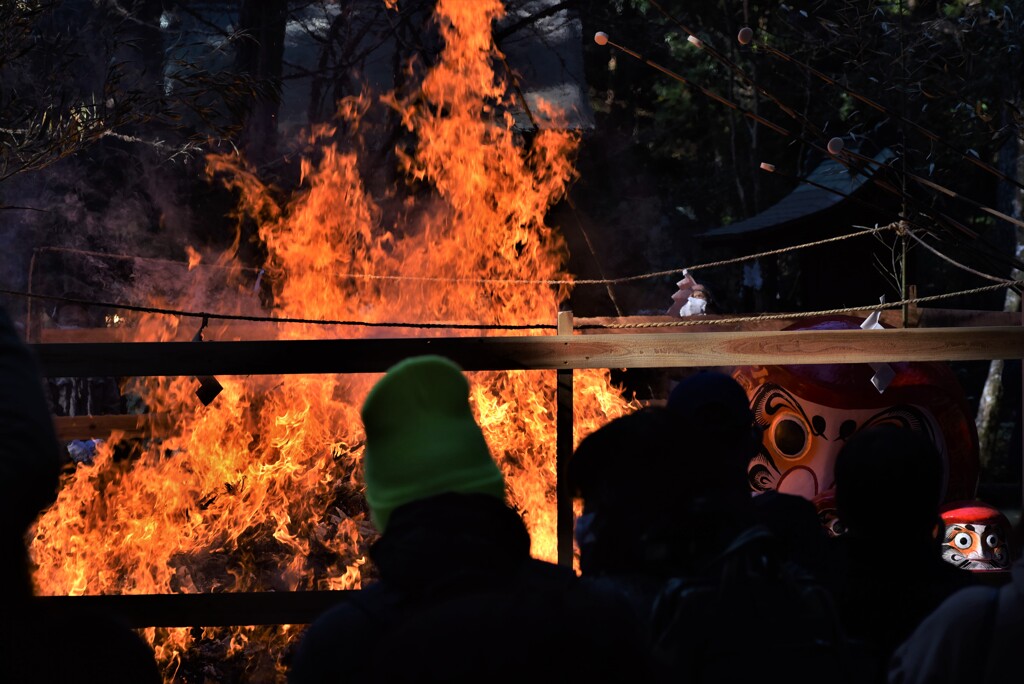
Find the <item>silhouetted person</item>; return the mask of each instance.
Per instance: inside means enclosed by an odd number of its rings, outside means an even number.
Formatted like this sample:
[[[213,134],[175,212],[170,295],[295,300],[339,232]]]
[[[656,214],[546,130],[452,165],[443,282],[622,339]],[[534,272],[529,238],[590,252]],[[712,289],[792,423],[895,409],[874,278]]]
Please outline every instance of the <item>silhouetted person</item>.
[[[781,681],[796,682],[842,681],[842,675],[829,679],[842,665],[843,644],[836,643],[838,619],[825,592],[789,560],[786,543],[757,522],[747,477],[747,465],[761,441],[745,393],[735,380],[721,373],[705,372],[688,377],[673,390],[665,409],[648,409],[614,420],[582,441],[569,464],[572,481],[584,500],[584,514],[578,526],[583,574],[601,586],[615,588],[631,599],[637,613],[648,618],[656,655],[672,681],[701,682]],[[817,527],[817,517],[811,509],[810,522]]]
[[[582,675],[605,681],[644,681],[646,652],[627,604],[582,587],[570,570],[530,558],[530,538],[518,514],[505,503],[505,483],[469,407],[469,384],[456,364],[437,356],[411,358],[393,367],[372,389],[361,411],[367,435],[364,462],[367,501],[372,519],[383,534],[369,552],[381,579],[320,617],[305,633],[293,659],[289,680],[296,683],[387,681],[564,681]]]
[[[752,500],[755,519],[770,530],[780,543],[783,554],[826,584],[830,584],[830,579],[837,571],[827,534],[823,528],[815,506],[811,501],[801,496],[769,490],[755,496]]]
[[[572,488],[583,501],[583,510],[575,528],[582,574],[587,581],[619,592],[628,598],[640,620],[649,620],[653,602],[666,580],[679,572],[679,560],[672,546],[674,526],[680,522],[679,507],[680,493],[687,485],[689,474],[679,453],[669,414],[664,409],[648,408],[614,419],[582,440],[569,462],[568,474]]]
[[[0,590],[3,598],[0,613],[0,682],[15,684],[52,684],[69,682],[142,684],[161,681],[151,650],[136,634],[106,616],[48,610],[34,600],[24,536],[36,515],[56,498],[60,457],[52,421],[44,395],[42,382],[28,349],[19,341],[5,312],[0,309]]]
[[[845,582],[836,588],[836,597],[848,633],[876,648],[876,660],[884,665],[895,648],[908,637],[921,620],[953,592],[971,583],[971,575],[942,560],[938,535],[942,529],[938,513],[942,486],[942,464],[934,444],[918,432],[892,425],[882,425],[855,433],[839,452],[835,465],[837,514],[848,532],[834,541],[842,551]]]
[[[687,530],[701,529],[700,540],[685,532],[677,537],[676,547],[683,552],[681,571],[685,574],[701,571],[703,566],[731,544],[739,534],[757,522],[747,479],[747,467],[751,457],[757,453],[761,435],[756,427],[746,394],[734,379],[719,372],[705,371],[689,376],[677,385],[668,398],[667,407],[675,435],[675,452],[687,474],[684,507]]]
[[[979,586],[965,588],[951,596],[920,624],[907,641],[896,650],[890,665],[889,680],[890,684],[957,684],[964,682],[987,684],[1018,682],[1024,680],[1024,666],[1019,649],[1024,640],[1024,559],[1020,559],[1011,567],[1012,581],[1003,587]]]
[[[628,597],[639,615],[648,620],[654,600],[668,578],[703,572],[705,565],[753,522],[745,466],[757,445],[752,432],[753,421],[744,392],[733,379],[718,373],[699,373],[681,382],[671,396],[667,408],[647,408],[611,421],[583,439],[570,460],[568,472],[572,487],[583,501],[583,513],[576,525],[582,575],[595,583],[616,589]]]

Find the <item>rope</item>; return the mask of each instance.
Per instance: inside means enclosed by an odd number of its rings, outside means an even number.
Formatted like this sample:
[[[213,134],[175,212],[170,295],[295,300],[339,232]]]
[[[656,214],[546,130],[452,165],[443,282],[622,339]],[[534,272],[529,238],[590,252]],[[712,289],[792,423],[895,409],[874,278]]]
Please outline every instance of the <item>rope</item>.
[[[520,330],[534,330],[557,329],[557,324],[529,324],[515,325],[436,322],[426,323],[361,321],[337,319],[319,319],[212,313],[99,301],[0,289],[0,293],[32,300],[45,300],[77,305],[192,318],[290,324],[331,325],[375,327],[399,327],[427,329]],[[683,268],[612,279],[564,280],[438,278],[423,276],[385,276],[369,274],[341,274],[341,277],[381,280],[435,282],[564,285],[608,285],[648,279],[747,261],[895,229],[897,223],[871,228],[862,228],[852,233],[734,258],[699,264]],[[44,247],[36,251],[57,251],[99,257],[131,260],[146,259],[139,257],[57,247]],[[152,259],[168,263],[183,264],[172,260]]]
[[[850,238],[876,234],[888,230],[897,230],[898,222],[872,228],[863,228],[855,232],[811,242],[767,251],[746,256],[690,266],[687,270],[695,271],[701,269],[727,265],[802,249],[840,241]]]
[[[380,322],[223,314],[180,310],[83,300],[0,289],[1,294],[69,303],[167,315],[216,320],[235,320],[257,322],[378,327],[396,327],[430,329],[532,330],[539,329],[558,329],[556,324],[526,324],[516,325],[449,323],[443,322],[420,323],[408,322]],[[578,326],[573,329],[629,329],[681,327],[804,318],[897,308],[905,305],[937,301],[964,295],[976,294],[1024,284],[1024,279],[1002,281],[993,285],[947,293],[866,306],[838,308],[808,312],[797,312],[714,319],[696,317],[686,320],[665,322],[609,324],[589,324]]]
[[[920,245],[940,258],[955,266],[969,273],[994,282],[1003,282],[1003,279],[974,269],[959,262],[944,254],[927,243],[916,235],[911,231],[907,230],[904,234],[916,241]]]
[[[997,290],[1016,285],[1024,284],[1024,279],[1002,281],[998,284],[936,295],[906,299],[889,303],[877,304],[866,306],[838,308],[818,311],[770,314],[755,316],[710,319],[697,317],[686,320],[666,322],[608,324],[588,324],[576,327],[578,329],[592,329],[607,328],[614,329],[682,327],[739,323],[761,321],[808,318],[820,316],[844,314],[865,311],[878,311],[901,307],[905,305],[929,302]]]
[[[830,238],[737,257],[676,268],[607,279],[561,280],[534,280],[511,277],[497,277],[493,279],[476,279],[472,277],[441,277],[429,275],[379,275],[372,273],[338,273],[338,277],[347,277],[354,280],[411,282],[416,283],[457,283],[483,285],[491,284],[510,285],[573,285],[604,286],[650,280],[667,275],[682,274],[686,271],[692,271],[743,262],[829,244],[875,234],[887,230],[896,230],[898,223],[889,223],[871,228],[858,226],[857,231]],[[156,261],[180,265],[184,262],[167,259],[134,256],[57,247],[44,247],[39,250],[127,260]],[[102,304],[111,308],[127,308],[116,304]],[[241,270],[256,271],[254,267],[241,267]],[[78,305],[84,302],[76,300],[67,300]],[[229,267],[213,264],[206,264],[221,268]]]
[[[861,227],[855,232],[738,257],[692,265],[686,267],[608,279],[519,279],[505,278],[487,279],[397,275],[385,275],[350,273],[337,274],[341,278],[388,281],[465,283],[463,284],[505,284],[554,286],[559,285],[611,285],[657,278],[670,275],[681,275],[688,271],[694,271],[745,262],[849,239],[897,229],[898,222],[872,228]],[[43,247],[36,251],[51,251],[126,260],[157,261],[184,266],[184,262],[155,258],[133,256],[57,247]],[[240,266],[240,270],[254,272],[258,269]],[[120,305],[103,304],[110,308],[126,308]],[[225,270],[231,267],[211,265]],[[76,300],[67,300],[73,303],[84,303]],[[39,294],[38,298],[47,298]]]
[[[852,233],[729,259],[698,264],[686,267],[609,279],[581,279],[577,280],[563,279],[486,279],[421,276],[364,274],[352,273],[338,274],[338,277],[357,279],[397,281],[487,284],[510,284],[559,285],[611,285],[650,279],[704,269],[748,261],[862,236],[876,234],[883,231],[896,229],[897,223],[871,228],[864,228]]]
[[[558,329],[556,324],[525,324],[521,325],[452,323],[446,322],[415,323],[409,322],[379,322],[367,321],[243,315],[200,312],[108,302],[96,301],[30,293],[5,289],[0,289],[1,294],[81,305],[88,307],[99,307],[147,313],[213,320],[225,320],[293,324],[332,325],[376,327],[402,327],[428,329],[460,329],[507,330]]]

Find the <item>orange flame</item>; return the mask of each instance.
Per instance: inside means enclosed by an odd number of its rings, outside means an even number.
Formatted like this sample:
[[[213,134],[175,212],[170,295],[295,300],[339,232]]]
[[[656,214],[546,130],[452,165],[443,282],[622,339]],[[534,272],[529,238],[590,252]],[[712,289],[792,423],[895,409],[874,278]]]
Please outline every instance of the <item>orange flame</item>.
[[[512,126],[506,85],[489,66],[499,55],[491,40],[491,25],[503,10],[498,0],[440,0],[436,10],[446,48],[414,99],[384,98],[418,140],[414,148],[397,150],[405,177],[414,183],[399,222],[384,226],[385,211],[363,185],[358,151],[360,115],[370,104],[365,96],[341,102],[339,124],[352,134],[342,146],[330,126],[313,131],[317,157],[302,160],[303,189],[281,208],[251,172],[228,157],[210,157],[208,171],[240,192],[240,214],[255,217],[268,252],[267,273],[274,285],[275,315],[375,321],[451,321],[526,324],[551,322],[568,288],[527,281],[564,279],[565,243],[543,220],[548,207],[562,198],[574,173],[575,134],[543,129],[526,147]],[[145,378],[135,386],[152,411],[174,415],[173,429],[148,445],[137,459],[115,460],[116,434],[103,444],[93,467],[81,467],[66,479],[57,503],[38,521],[31,549],[41,594],[171,593],[359,588],[370,577],[366,550],[375,537],[362,497],[361,462],[363,436],[358,410],[374,378],[359,376],[219,377],[225,389],[209,408],[197,404],[194,378]],[[473,408],[507,479],[510,502],[521,511],[531,534],[535,557],[555,558],[555,374],[551,372],[483,372],[471,374]],[[287,627],[224,631],[146,630],[170,680],[197,641],[221,639],[224,658],[276,658],[297,630]],[[602,423],[634,408],[612,388],[606,371],[575,373],[575,426],[578,439]],[[179,321],[148,316],[137,325],[140,338],[173,339]],[[291,325],[277,332],[281,338],[315,338],[336,333],[328,327]],[[219,306],[252,312],[255,297],[241,290]],[[212,326],[210,336],[231,335],[226,326]],[[231,265],[229,253],[218,264]]]

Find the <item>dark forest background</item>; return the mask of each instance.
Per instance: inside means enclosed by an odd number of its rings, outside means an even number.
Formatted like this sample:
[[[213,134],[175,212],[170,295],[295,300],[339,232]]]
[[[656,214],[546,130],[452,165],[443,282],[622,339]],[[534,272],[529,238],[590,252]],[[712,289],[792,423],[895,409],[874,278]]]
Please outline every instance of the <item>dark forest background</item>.
[[[563,231],[571,250],[568,269],[582,278],[615,278],[662,271],[843,234],[855,226],[904,220],[923,240],[967,268],[998,278],[1011,277],[1021,255],[1021,229],[992,211],[1020,219],[1022,46],[1024,2],[942,1],[507,0],[508,15],[494,26],[494,38],[509,60],[500,67],[526,102],[543,93],[573,110],[567,124],[581,132],[577,179],[567,200],[552,209],[549,220]],[[302,129],[331,119],[339,98],[364,91],[412,93],[440,49],[429,0],[340,0],[336,1],[22,0],[0,3],[0,274],[0,302],[18,319],[27,311],[22,291],[95,297],[88,263],[64,263],[32,276],[32,256],[45,247],[184,260],[186,244],[216,252],[234,240],[233,196],[203,174],[205,154],[241,150],[260,178],[286,193],[298,186]],[[752,281],[739,264],[695,273],[712,293],[712,310],[724,313],[813,310],[901,299],[911,284],[923,295],[947,293],[991,283],[891,233],[759,260],[760,278]],[[703,233],[757,216],[801,186],[829,158],[824,145],[835,136],[860,156],[892,152],[883,166],[845,163],[876,180],[826,210],[722,238]],[[613,286],[579,287],[566,304],[579,316],[661,314],[669,307],[678,273]],[[371,107],[374,149],[364,172],[366,186],[380,197],[396,179],[395,145],[406,134],[392,109]],[[1006,396],[1019,397],[1020,365],[967,364],[962,373],[969,396],[978,405],[989,377],[1006,377]],[[946,300],[935,307],[1018,310],[1017,293],[995,290]],[[1016,436],[1020,402],[1011,401],[995,416],[989,453],[1005,453]],[[591,40],[597,32],[690,80],[686,86],[621,50]],[[251,225],[242,225],[241,258],[257,268],[265,255]],[[525,140],[541,125],[524,110],[515,112]],[[736,37],[742,26],[753,29],[753,42],[742,46]],[[687,40],[690,34],[722,56],[716,59]],[[725,106],[693,85],[712,91],[736,106]],[[1020,468],[1001,460],[992,468]]]

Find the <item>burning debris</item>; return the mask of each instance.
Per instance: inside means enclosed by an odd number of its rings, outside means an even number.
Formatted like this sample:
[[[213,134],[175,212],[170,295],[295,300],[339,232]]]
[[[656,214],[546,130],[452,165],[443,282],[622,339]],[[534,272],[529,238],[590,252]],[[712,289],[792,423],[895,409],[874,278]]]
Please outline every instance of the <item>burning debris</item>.
[[[239,220],[255,221],[267,254],[263,284],[272,288],[272,315],[310,318],[408,322],[416,335],[431,335],[415,323],[445,321],[526,324],[550,322],[568,288],[553,290],[539,280],[564,278],[565,244],[543,219],[548,208],[562,198],[574,172],[575,133],[540,129],[527,146],[513,128],[508,85],[491,70],[500,55],[490,40],[491,24],[503,9],[498,1],[439,1],[436,18],[446,47],[416,92],[384,98],[413,139],[396,150],[403,182],[383,200],[367,191],[362,170],[368,162],[361,116],[375,103],[364,97],[342,101],[337,125],[313,130],[301,166],[302,188],[283,202],[236,156],[211,156],[207,173],[239,195]],[[355,376],[223,377],[217,377],[216,401],[196,403],[194,378],[142,378],[129,387],[152,411],[173,415],[169,430],[129,463],[111,458],[117,436],[98,446],[93,464],[67,475],[57,503],[38,521],[32,545],[36,584],[43,594],[78,594],[359,589],[372,574],[366,551],[374,539],[362,494],[360,406],[373,379]],[[509,501],[521,511],[530,532],[535,557],[555,558],[555,373],[546,372],[484,372],[471,374],[471,405],[508,482]],[[192,681],[219,677],[196,666],[202,652],[249,670],[261,657],[277,667],[296,628],[147,629],[166,676]],[[575,423],[580,434],[632,408],[611,386],[606,371],[576,374]],[[251,285],[220,290],[221,298],[211,305],[208,291],[198,287],[165,304],[186,309],[207,301],[202,310],[251,312],[256,304]],[[140,339],[176,339],[178,319],[144,313],[130,329]],[[279,338],[318,338],[339,333],[324,326],[290,325],[279,327]],[[217,261],[218,266],[240,271],[242,266],[231,252]],[[231,327],[210,325],[211,336],[232,337]],[[343,334],[369,337],[371,329],[353,328]]]

